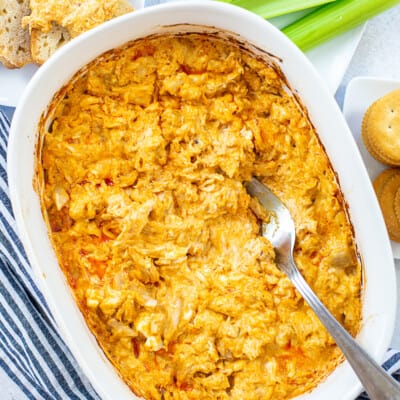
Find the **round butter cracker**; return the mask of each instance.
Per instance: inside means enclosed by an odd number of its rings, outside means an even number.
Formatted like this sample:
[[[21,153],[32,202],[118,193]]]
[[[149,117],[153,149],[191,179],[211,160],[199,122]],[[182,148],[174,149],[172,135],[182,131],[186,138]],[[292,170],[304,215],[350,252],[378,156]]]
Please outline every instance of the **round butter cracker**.
[[[400,220],[400,188],[399,188],[396,193],[394,200],[394,206],[395,214],[399,222]]]
[[[386,164],[396,166],[400,166],[400,90],[396,90],[384,96],[372,104],[367,111],[363,119],[362,128],[362,137],[366,147],[373,157],[379,161]]]
[[[369,153],[370,153],[376,160],[378,156],[375,152],[369,141],[369,138],[367,133],[368,131],[368,120],[372,106],[370,106],[364,115],[362,122],[362,124],[361,135],[365,146]]]
[[[395,241],[400,242],[400,221],[396,213],[395,208],[395,198],[400,188],[400,173],[396,173],[390,177],[383,186],[380,196],[378,198],[380,204],[387,228],[390,238]]]
[[[388,181],[390,178],[396,174],[400,174],[400,169],[393,168],[389,168],[380,173],[374,180],[373,182],[373,186],[376,194],[378,198],[381,196],[384,186]]]
[[[379,154],[373,144],[370,143],[369,136],[369,128],[368,121],[370,114],[372,106],[367,110],[367,111],[364,116],[362,123],[362,137],[364,144],[370,155],[378,161],[384,164],[391,165],[392,165],[392,163],[390,159],[388,159],[381,154]]]

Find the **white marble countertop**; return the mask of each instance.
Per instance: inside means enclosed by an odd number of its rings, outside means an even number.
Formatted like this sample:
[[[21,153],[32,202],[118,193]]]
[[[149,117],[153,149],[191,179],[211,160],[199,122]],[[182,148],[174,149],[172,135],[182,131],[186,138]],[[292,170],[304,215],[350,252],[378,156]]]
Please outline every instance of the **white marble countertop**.
[[[355,53],[347,71],[336,93],[336,99],[341,107],[348,83],[354,78],[360,76],[366,76],[395,79],[400,81],[400,5],[399,5],[370,20],[367,25],[365,32]],[[395,331],[392,341],[393,348],[400,349],[400,260],[396,260],[397,289],[398,297],[398,305]]]
[[[354,78],[358,76],[369,76],[396,79],[400,79],[400,5],[399,5],[368,21],[365,31],[344,77],[336,94],[336,98],[339,104],[342,105],[344,94],[348,83]]]

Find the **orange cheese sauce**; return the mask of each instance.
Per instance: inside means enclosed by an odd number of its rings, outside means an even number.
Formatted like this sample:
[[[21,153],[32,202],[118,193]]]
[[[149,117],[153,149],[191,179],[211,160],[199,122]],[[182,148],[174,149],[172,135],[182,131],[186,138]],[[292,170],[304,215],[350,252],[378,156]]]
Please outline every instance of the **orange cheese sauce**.
[[[352,229],[334,172],[307,115],[288,91],[277,67],[241,49],[236,43],[208,35],[190,34],[147,38],[108,53],[91,64],[71,81],[55,101],[51,125],[41,131],[43,146],[39,161],[39,190],[44,214],[58,259],[89,327],[120,375],[136,394],[146,399],[269,399],[280,400],[292,398],[313,388],[341,362],[341,354],[330,336],[284,274],[275,265],[273,247],[259,232],[260,219],[267,217],[256,200],[249,197],[242,183],[254,176],[259,177],[285,201],[295,220],[297,235],[295,259],[306,279],[339,321],[354,335],[359,331],[361,316],[361,268],[355,248]]]

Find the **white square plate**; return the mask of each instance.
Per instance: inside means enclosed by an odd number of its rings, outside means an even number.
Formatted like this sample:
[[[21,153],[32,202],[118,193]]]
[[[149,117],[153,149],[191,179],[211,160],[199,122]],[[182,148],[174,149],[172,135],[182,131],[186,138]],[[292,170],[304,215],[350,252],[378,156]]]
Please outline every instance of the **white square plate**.
[[[344,100],[343,109],[343,113],[354,136],[367,169],[369,175],[372,181],[380,172],[389,167],[373,159],[365,147],[361,137],[361,125],[364,114],[370,105],[379,98],[392,91],[400,88],[400,81],[369,77],[356,77],[348,85]],[[391,241],[394,258],[400,259],[400,243]]]

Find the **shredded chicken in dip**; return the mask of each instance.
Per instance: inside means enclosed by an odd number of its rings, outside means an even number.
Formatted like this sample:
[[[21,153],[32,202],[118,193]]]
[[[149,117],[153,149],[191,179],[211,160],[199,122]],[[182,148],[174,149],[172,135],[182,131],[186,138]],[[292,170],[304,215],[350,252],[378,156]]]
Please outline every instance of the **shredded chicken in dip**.
[[[304,109],[290,93],[277,66],[243,49],[237,42],[210,34],[192,34],[148,37],[105,54],[79,73],[58,95],[51,110],[51,124],[43,124],[41,130],[42,147],[38,161],[38,185],[44,214],[58,259],[88,325],[120,375],[136,394],[146,399],[269,399],[280,400],[292,398],[313,388],[341,362],[341,354],[332,339],[291,283],[275,265],[273,247],[259,232],[260,220],[268,218],[258,202],[247,194],[243,184],[253,176],[259,177],[286,203],[294,218],[298,237],[295,249],[295,259],[306,279],[339,321],[355,336],[360,326],[361,267],[358,260],[351,226],[334,172]]]

